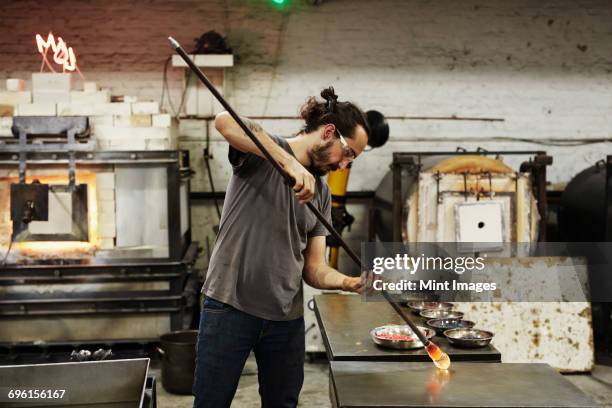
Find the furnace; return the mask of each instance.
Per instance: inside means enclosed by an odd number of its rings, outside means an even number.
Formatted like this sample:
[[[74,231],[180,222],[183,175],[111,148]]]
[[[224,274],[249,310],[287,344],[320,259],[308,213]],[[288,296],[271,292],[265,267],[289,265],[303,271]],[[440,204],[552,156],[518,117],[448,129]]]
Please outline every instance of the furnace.
[[[33,95],[29,102],[15,105],[11,134],[0,138],[0,295],[1,344],[10,347],[34,343],[57,344],[75,341],[115,342],[128,340],[153,341],[168,331],[186,328],[191,322],[198,277],[193,268],[198,252],[197,243],[192,242],[189,197],[191,172],[188,152],[176,149],[176,123],[160,112],[158,104],[153,102],[110,102],[107,91],[100,91],[94,83],[92,90],[72,91],[70,74],[33,74]],[[42,98],[58,98],[53,104],[55,114],[46,116],[28,114],[42,105],[31,101]]]

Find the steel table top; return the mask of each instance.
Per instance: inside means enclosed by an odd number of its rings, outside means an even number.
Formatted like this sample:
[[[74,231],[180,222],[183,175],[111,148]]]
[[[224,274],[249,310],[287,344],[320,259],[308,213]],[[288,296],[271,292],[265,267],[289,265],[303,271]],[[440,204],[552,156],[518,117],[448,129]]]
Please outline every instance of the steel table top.
[[[426,407],[433,406],[456,407],[590,407],[599,406],[575,386],[546,364],[505,364],[453,363],[448,371],[436,369],[432,363],[364,362],[332,361],[330,365],[330,396],[334,407],[350,408],[383,407]]]
[[[375,344],[370,337],[370,332],[373,328],[387,324],[405,324],[389,304],[385,302],[364,302],[361,296],[333,294],[323,294],[314,297],[315,312],[329,361],[402,361],[421,362],[430,361],[425,349],[403,350],[385,349]],[[453,347],[444,336],[435,336],[432,340],[444,350],[450,357],[452,361],[501,362],[501,353],[494,347],[490,345],[482,348],[469,349]],[[415,323],[425,327],[425,319],[415,314],[411,314]]]

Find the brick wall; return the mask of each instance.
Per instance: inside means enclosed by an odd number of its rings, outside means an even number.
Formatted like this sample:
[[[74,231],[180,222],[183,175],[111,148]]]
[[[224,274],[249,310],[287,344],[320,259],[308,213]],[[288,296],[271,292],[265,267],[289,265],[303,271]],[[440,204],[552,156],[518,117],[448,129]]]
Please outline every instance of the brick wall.
[[[349,186],[349,190],[373,190],[386,170],[392,151],[468,148],[507,149],[545,149],[554,155],[555,163],[548,171],[552,182],[566,182],[580,170],[612,152],[608,142],[576,146],[545,146],[531,142],[562,139],[564,143],[586,139],[611,137],[612,129],[612,29],[612,5],[604,0],[505,1],[329,0],[317,8],[302,0],[293,0],[292,7],[280,11],[268,1],[226,0],[48,1],[3,1],[0,23],[0,77],[28,77],[41,66],[35,50],[34,33],[53,30],[75,48],[84,75],[117,94],[135,95],[142,99],[160,99],[163,63],[171,53],[165,37],[172,35],[190,49],[192,39],[211,28],[226,34],[237,58],[236,65],[227,71],[225,93],[242,115],[269,116],[294,116],[305,97],[332,83],[342,99],[352,99],[366,109],[376,109],[391,117],[391,140],[385,147],[372,151],[356,162]],[[215,177],[218,189],[224,189],[228,173],[222,142],[213,141]],[[265,120],[267,126],[280,134],[292,134],[300,124],[290,120]],[[178,101],[183,78],[181,69],[169,69],[169,83],[173,100]],[[183,138],[183,145],[199,157],[205,133]],[[207,191],[209,187],[201,160],[196,162],[196,189]],[[207,206],[198,205],[199,219],[207,222],[215,217]],[[496,121],[430,119],[450,116],[501,119]],[[363,238],[363,228],[357,228],[348,237],[356,242]]]

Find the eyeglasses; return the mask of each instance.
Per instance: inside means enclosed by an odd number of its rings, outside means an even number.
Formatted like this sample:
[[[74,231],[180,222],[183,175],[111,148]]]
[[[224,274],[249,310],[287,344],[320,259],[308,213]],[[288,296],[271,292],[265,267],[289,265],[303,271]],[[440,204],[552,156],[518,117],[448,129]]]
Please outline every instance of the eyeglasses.
[[[344,158],[351,161],[355,159],[357,155],[355,151],[349,146],[346,140],[338,129],[336,127],[336,133],[337,131],[342,146],[343,154]]]

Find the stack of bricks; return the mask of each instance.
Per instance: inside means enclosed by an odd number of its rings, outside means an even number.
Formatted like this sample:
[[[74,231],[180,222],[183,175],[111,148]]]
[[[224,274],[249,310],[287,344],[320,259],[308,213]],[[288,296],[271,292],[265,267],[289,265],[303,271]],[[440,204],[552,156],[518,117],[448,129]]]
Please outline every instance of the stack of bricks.
[[[0,92],[0,137],[11,136],[11,128],[14,116],[88,116],[92,134],[96,141],[98,150],[176,150],[178,145],[177,126],[169,114],[160,113],[158,102],[138,101],[134,98],[124,97],[124,102],[111,102],[109,90],[100,90],[95,82],[84,82],[83,91],[72,91],[71,74],[51,73],[33,73],[32,78],[32,91],[27,91],[25,81],[18,79],[10,79],[6,80],[7,90]]]

